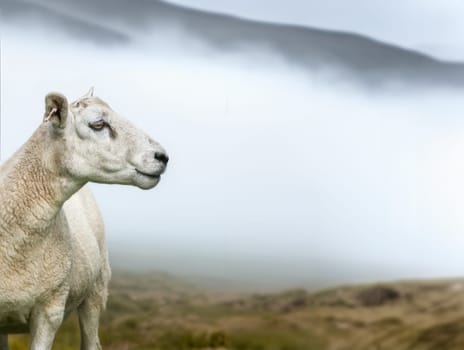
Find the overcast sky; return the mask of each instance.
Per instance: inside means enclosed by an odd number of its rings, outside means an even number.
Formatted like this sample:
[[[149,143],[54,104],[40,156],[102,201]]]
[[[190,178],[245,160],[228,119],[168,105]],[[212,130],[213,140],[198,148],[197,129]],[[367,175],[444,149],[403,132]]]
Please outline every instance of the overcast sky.
[[[396,0],[392,1],[376,0],[258,0],[251,1],[247,0],[169,0],[173,3],[261,20],[296,24],[361,33],[375,38],[406,47],[419,50],[446,60],[464,60],[464,2],[460,0]]]

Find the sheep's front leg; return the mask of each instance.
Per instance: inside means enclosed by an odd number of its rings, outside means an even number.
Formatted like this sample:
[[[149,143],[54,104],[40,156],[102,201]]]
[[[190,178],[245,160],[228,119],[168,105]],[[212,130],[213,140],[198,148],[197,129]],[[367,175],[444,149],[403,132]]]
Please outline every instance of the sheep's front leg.
[[[50,350],[57,331],[63,320],[65,307],[65,298],[61,298],[58,300],[56,299],[47,305],[37,306],[31,316],[30,326],[31,336],[31,341],[30,350]]]
[[[81,335],[81,350],[101,350],[100,340],[99,342],[98,332],[100,313],[102,305],[100,299],[95,295],[91,295],[84,300],[78,309],[80,329]]]
[[[0,335],[0,350],[9,350],[8,343],[8,336],[6,335]]]

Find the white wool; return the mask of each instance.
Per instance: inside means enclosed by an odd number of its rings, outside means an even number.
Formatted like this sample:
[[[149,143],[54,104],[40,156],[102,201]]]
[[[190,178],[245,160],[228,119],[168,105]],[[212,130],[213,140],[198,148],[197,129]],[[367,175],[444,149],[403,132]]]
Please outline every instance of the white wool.
[[[155,186],[166,167],[168,159],[166,153],[159,144],[116,113],[105,102],[93,96],[93,89],[87,95],[71,104],[61,94],[53,93],[46,96],[46,108],[43,123],[23,146],[0,167],[0,350],[8,350],[7,333],[31,332],[31,350],[51,350],[54,336],[62,321],[71,311],[78,310],[82,336],[81,350],[101,349],[98,337],[98,326],[100,311],[105,308],[110,271],[102,218],[91,192],[85,185],[89,181],[113,184],[130,184],[147,190]]]

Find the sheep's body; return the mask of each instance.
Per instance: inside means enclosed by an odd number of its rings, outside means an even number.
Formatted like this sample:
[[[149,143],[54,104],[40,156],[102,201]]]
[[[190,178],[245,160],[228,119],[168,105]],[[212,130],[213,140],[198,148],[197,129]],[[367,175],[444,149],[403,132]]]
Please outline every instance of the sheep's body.
[[[93,118],[94,114],[113,113],[109,107],[101,105],[92,109],[86,105],[84,110],[76,101],[74,108],[68,109],[67,101],[60,95],[47,96],[47,105],[54,106],[46,119],[24,146],[0,167],[0,335],[0,350],[8,349],[6,334],[31,332],[31,350],[50,350],[54,335],[66,314],[78,309],[81,329],[81,349],[90,350],[101,348],[98,338],[98,323],[100,311],[105,306],[110,273],[103,224],[98,208],[90,190],[84,185],[90,180],[101,182],[133,184],[143,188],[150,188],[156,185],[167,162],[166,155],[162,165],[158,162],[160,146],[114,114],[104,122],[114,130],[128,130],[128,136],[120,135],[120,145],[111,140],[110,134],[99,130],[83,135],[84,126],[94,129],[86,119]],[[119,158],[112,158],[118,149],[113,147],[124,147]],[[90,105],[100,103],[93,98],[85,100]],[[54,113],[57,120],[49,123],[49,116]],[[74,119],[64,124],[69,113]],[[86,148],[96,147],[93,155]],[[115,165],[124,176],[116,174]],[[147,138],[139,145],[142,136]],[[138,158],[134,160],[132,150]],[[106,170],[109,163],[113,168]]]
[[[105,239],[104,225],[96,202],[89,188],[85,186],[68,200],[63,206],[64,212],[68,222],[70,236],[75,238],[72,241],[73,252],[74,250],[73,259],[77,267],[73,267],[71,275],[79,276],[79,278],[73,278],[74,285],[71,287],[72,295],[71,301],[74,304],[68,309],[72,311],[81,303],[84,297],[91,295],[92,301],[96,303],[98,307],[105,307],[108,292],[107,288],[111,275]],[[82,289],[81,285],[86,285],[88,288]]]
[[[57,230],[61,233],[59,237],[54,239],[53,245],[42,245],[34,250],[34,254],[30,255],[28,260],[36,259],[34,263],[27,264],[30,268],[17,269],[13,272],[9,268],[10,278],[3,279],[0,299],[0,333],[22,333],[29,332],[29,316],[37,302],[47,297],[51,291],[64,283],[69,285],[69,294],[66,304],[65,315],[77,308],[87,296],[91,296],[97,307],[104,307],[107,294],[107,286],[111,275],[108,259],[108,255],[105,242],[103,222],[91,191],[85,186],[64,203],[62,210],[58,213]],[[53,274],[48,273],[50,264],[54,265]],[[41,256],[50,256],[48,261],[38,258]],[[21,255],[18,259],[14,259],[14,263],[25,258]],[[22,287],[19,294],[17,289],[19,283]],[[51,261],[53,257],[58,257],[57,261]],[[41,285],[49,288],[37,288]],[[61,240],[67,243],[62,245]],[[26,284],[25,280],[31,282]],[[0,268],[1,273],[5,272]]]

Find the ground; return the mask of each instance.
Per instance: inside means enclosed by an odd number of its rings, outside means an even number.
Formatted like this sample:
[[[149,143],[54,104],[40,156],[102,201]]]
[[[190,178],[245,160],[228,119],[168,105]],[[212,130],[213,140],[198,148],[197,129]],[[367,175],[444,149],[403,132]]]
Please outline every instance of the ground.
[[[383,349],[400,350],[451,350],[464,348],[464,280],[457,280],[396,282],[374,285],[344,286],[318,291],[298,289],[266,294],[244,294],[237,291],[225,292],[216,288],[208,290],[200,285],[161,273],[130,274],[126,273],[116,273],[112,281],[108,309],[103,315],[100,332],[103,348],[107,350],[181,350],[185,349],[290,350],[379,350]],[[55,342],[54,350],[78,349],[79,335],[76,317],[71,317],[61,328]],[[29,340],[27,336],[13,336],[10,343],[12,350],[25,350]]]

